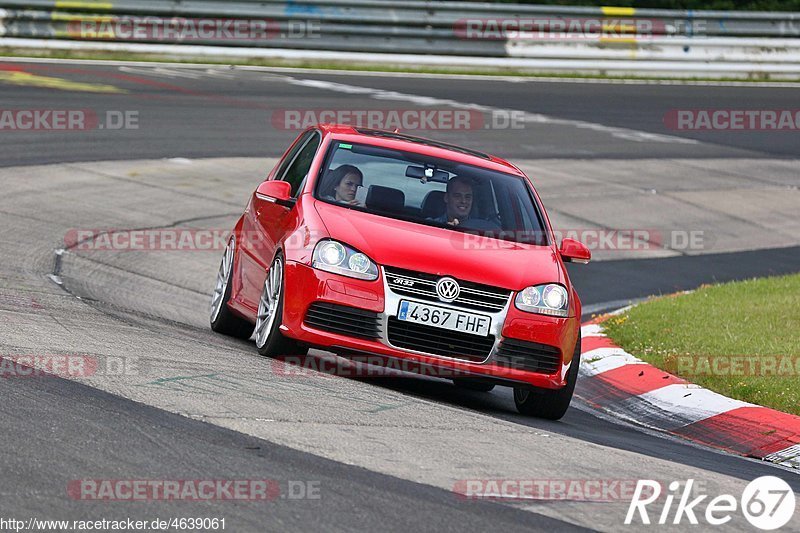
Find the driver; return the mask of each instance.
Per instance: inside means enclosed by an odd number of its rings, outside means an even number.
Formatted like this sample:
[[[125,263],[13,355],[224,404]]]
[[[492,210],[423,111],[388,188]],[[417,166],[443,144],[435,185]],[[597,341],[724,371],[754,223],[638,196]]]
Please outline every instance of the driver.
[[[444,198],[445,208],[445,213],[431,220],[436,222],[445,223],[452,226],[458,226],[467,227],[472,229],[493,230],[499,230],[499,226],[491,222],[477,218],[471,218],[474,195],[474,184],[472,180],[463,176],[455,176],[448,181]]]

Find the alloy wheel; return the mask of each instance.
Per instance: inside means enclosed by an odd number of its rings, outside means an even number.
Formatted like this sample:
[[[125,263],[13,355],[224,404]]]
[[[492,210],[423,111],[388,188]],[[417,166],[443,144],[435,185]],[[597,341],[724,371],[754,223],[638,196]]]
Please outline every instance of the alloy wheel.
[[[281,295],[283,279],[283,262],[279,256],[273,263],[266,277],[264,288],[259,302],[258,311],[255,329],[256,335],[256,344],[258,348],[263,348],[267,343],[275,321]]]

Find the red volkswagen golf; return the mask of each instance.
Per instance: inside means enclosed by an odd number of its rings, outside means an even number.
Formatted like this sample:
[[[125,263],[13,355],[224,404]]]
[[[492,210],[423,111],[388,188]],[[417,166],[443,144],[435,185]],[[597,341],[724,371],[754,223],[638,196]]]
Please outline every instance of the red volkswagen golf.
[[[591,253],[580,243],[566,238],[558,247],[545,211],[530,181],[515,165],[481,152],[397,133],[335,125],[319,125],[302,133],[254,194],[235,227],[222,260],[212,300],[211,327],[216,332],[248,339],[253,333],[261,355],[299,354],[313,346],[348,357],[368,355],[452,376],[457,385],[475,390],[490,390],[495,385],[512,386],[519,412],[552,419],[562,418],[571,401],[579,366],[581,305],[563,262],[588,262]]]

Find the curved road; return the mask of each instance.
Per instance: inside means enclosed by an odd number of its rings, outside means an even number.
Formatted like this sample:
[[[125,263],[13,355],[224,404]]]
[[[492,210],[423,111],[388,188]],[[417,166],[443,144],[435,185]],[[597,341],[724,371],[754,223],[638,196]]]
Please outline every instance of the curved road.
[[[800,491],[797,474],[749,460],[703,449],[599,416],[579,400],[560,423],[520,418],[506,389],[484,394],[465,392],[433,379],[351,379],[293,371],[257,355],[252,344],[214,336],[206,326],[207,301],[219,251],[155,252],[68,251],[57,259],[54,284],[54,256],[71,230],[110,228],[229,228],[252,190],[296,132],[277,127],[272,118],[283,110],[465,108],[524,112],[524,129],[426,133],[503,155],[541,178],[540,190],[563,227],[610,227],[614,217],[672,228],[671,209],[694,217],[691,228],[708,229],[709,248],[688,251],[669,246],[643,255],[600,253],[602,261],[571,270],[588,309],[719,280],[797,271],[800,254],[789,211],[798,187],[796,134],[736,132],[688,135],[666,129],[661,119],[668,109],[759,105],[767,110],[792,106],[795,88],[623,85],[368,76],[232,69],[0,62],[0,90],[5,107],[19,109],[89,109],[96,113],[136,111],[139,129],[112,131],[0,131],[1,198],[0,283],[1,355],[7,359],[23,355],[83,354],[108,371],[82,376],[0,380],[3,398],[2,514],[22,518],[227,517],[230,531],[282,530],[288,527],[343,530],[383,528],[419,530],[620,528],[629,501],[489,502],[459,499],[450,491],[461,481],[473,479],[699,480],[710,494],[739,493],[749,480],[762,475],[780,475]],[[272,502],[109,502],[74,499],[66,490],[71,479],[269,479],[278,481],[283,495]],[[603,206],[634,194],[643,203],[656,201],[647,213],[603,213]],[[733,204],[744,193],[754,201],[750,220],[712,204],[722,198]],[[288,493],[290,481],[319,486],[320,499],[291,499]],[[677,175],[668,187],[659,167],[694,169],[693,180]],[[750,530],[741,514],[729,526]],[[635,169],[652,169],[653,176],[636,177]]]

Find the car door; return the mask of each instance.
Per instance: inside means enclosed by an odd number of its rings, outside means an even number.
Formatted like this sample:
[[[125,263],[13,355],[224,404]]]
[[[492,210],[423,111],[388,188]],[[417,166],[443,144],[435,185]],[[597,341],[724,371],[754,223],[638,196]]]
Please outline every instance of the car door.
[[[261,292],[264,279],[265,267],[261,258],[267,255],[258,251],[265,246],[274,251],[274,242],[271,246],[262,231],[257,212],[259,206],[254,202],[258,200],[254,192],[243,215],[241,232],[239,238],[239,249],[238,274],[234,279],[240,280],[239,286],[234,286],[234,299],[255,312]],[[266,179],[270,180],[285,174],[289,166],[313,135],[314,131],[305,131],[298,136]]]
[[[243,266],[248,272],[243,272],[244,298],[249,307],[256,306],[266,278],[266,273],[274,258],[277,247],[287,233],[294,230],[298,224],[297,209],[284,206],[264,198],[254,193],[242,227],[246,232],[248,241],[247,252],[249,264]],[[301,135],[272,174],[270,179],[290,182],[293,198],[297,198],[302,188],[303,183],[321,143],[321,134],[314,129]]]

